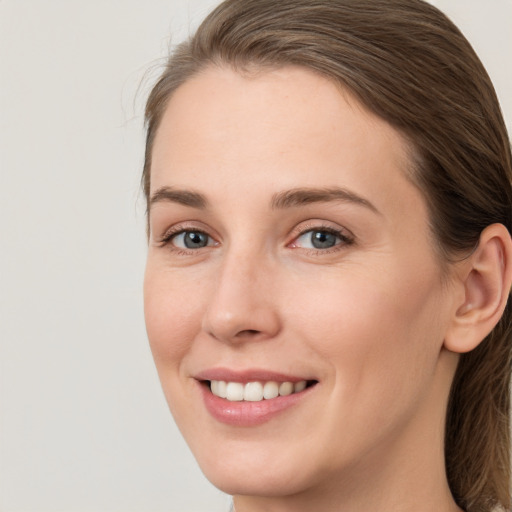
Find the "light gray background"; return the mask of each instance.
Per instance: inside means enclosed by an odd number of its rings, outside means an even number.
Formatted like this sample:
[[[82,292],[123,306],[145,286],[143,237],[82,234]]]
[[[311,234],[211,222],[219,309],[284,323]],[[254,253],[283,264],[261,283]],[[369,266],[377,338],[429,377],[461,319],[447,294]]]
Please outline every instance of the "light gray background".
[[[219,512],[228,510],[229,498],[210,486],[200,473],[172,421],[162,395],[146,341],[143,319],[141,290],[145,251],[143,204],[138,185],[143,158],[142,109],[149,85],[156,77],[154,66],[167,52],[171,32],[176,43],[192,30],[217,0],[0,0],[0,501],[1,512],[115,512]],[[456,21],[476,48],[494,80],[508,121],[512,120],[512,0],[436,0],[436,4]]]

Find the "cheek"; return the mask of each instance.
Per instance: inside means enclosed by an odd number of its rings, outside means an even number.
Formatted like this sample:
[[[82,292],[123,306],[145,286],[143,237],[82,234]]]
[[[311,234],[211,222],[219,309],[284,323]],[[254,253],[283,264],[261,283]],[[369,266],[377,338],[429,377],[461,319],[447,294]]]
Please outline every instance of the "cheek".
[[[144,310],[147,334],[155,362],[159,373],[164,367],[178,365],[190,348],[191,342],[197,334],[201,325],[202,298],[201,287],[196,284],[180,280],[179,276],[170,271],[155,270],[148,262],[144,283]]]
[[[380,404],[392,402],[400,399],[412,401],[414,393],[421,393],[422,384],[432,378],[443,339],[442,298],[442,289],[434,272],[423,274],[415,268],[408,271],[403,266],[400,272],[391,273],[388,266],[388,273],[371,272],[353,268],[346,272],[340,272],[338,278],[324,281],[324,286],[315,288],[308,286],[308,294],[295,293],[294,310],[298,329],[310,347],[324,360],[329,361],[331,372],[335,377],[338,403],[353,403],[356,408],[366,402],[366,410],[381,410]]]

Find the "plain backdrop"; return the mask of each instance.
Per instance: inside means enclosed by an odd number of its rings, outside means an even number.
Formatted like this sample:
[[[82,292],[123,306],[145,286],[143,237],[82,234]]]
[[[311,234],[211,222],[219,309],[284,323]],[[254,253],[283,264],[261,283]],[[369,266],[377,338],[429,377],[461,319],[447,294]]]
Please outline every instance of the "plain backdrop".
[[[0,512],[221,512],[229,509],[229,498],[211,486],[201,474],[167,411],[147,344],[142,311],[142,280],[145,254],[144,207],[139,186],[144,140],[142,112],[147,92],[170,45],[184,39],[217,1],[213,0],[0,0],[0,463]],[[451,16],[472,42],[494,81],[507,119],[512,121],[512,0],[438,0],[433,2]]]

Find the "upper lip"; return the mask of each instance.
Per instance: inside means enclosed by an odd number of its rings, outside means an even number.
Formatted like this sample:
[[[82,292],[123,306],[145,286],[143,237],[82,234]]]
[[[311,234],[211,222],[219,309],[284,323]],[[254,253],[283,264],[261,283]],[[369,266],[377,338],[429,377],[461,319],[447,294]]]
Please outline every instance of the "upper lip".
[[[293,383],[305,380],[315,380],[307,377],[286,374],[265,369],[257,369],[235,370],[224,368],[212,368],[200,372],[194,375],[195,379],[202,381],[210,381],[214,380],[217,381],[236,382],[243,383],[261,381],[266,382],[270,381],[281,382],[291,382]]]

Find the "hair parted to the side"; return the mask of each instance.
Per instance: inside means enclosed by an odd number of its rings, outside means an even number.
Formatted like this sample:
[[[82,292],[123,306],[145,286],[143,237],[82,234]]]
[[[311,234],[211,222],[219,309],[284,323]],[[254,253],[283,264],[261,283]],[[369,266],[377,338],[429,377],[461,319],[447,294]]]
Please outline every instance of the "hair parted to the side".
[[[468,42],[452,22],[436,8],[421,0],[227,0],[217,7],[205,20],[191,39],[177,47],[149,97],[146,108],[147,134],[143,184],[147,200],[149,195],[152,145],[169,97],[186,80],[210,65],[228,65],[242,72],[252,69],[297,65],[316,71],[350,91],[370,110],[387,121],[404,135],[414,148],[411,178],[422,191],[429,207],[431,226],[441,256],[445,261],[470,251],[477,245],[481,231],[492,223],[502,223],[512,232],[512,179],[510,143],[494,89],[484,68]],[[509,303],[497,327],[474,351],[462,355],[453,384],[447,414],[445,449],[448,480],[456,502],[468,512],[487,512],[498,506],[510,510],[510,399],[512,307]]]

